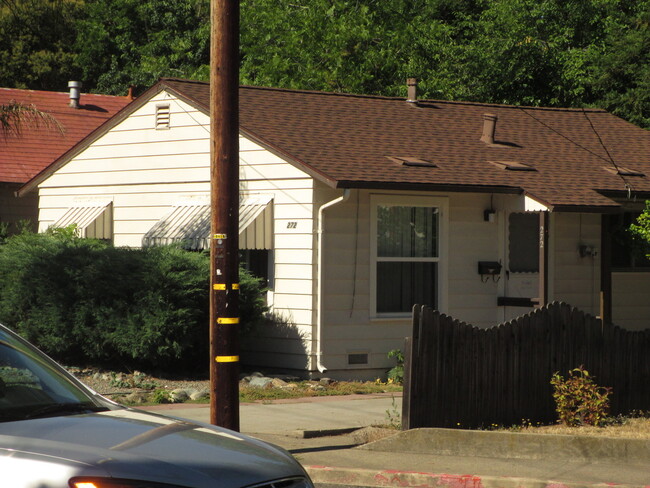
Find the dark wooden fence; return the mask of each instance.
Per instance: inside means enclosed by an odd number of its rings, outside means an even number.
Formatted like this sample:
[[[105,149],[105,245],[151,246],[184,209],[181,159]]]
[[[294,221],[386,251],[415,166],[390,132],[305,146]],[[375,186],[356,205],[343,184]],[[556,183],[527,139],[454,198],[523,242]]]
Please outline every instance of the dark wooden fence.
[[[551,376],[558,371],[565,377],[570,369],[584,365],[598,385],[612,387],[611,404],[613,414],[628,413],[634,410],[650,410],[650,328],[643,331],[627,331],[617,326],[602,324],[600,320],[566,304],[555,302],[512,321],[487,329],[481,329],[453,319],[430,308],[415,306],[413,316],[413,336],[406,339],[403,411],[403,428],[430,427],[470,428],[520,424],[524,421],[551,423],[557,419],[550,382]]]

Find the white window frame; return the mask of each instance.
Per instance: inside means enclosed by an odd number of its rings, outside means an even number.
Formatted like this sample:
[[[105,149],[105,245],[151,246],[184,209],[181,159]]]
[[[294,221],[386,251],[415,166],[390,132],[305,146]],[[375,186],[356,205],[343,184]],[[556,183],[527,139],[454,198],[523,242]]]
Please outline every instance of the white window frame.
[[[437,270],[437,309],[443,312],[447,312],[448,280],[448,209],[449,205],[447,197],[438,196],[382,195],[370,195],[370,318],[401,318],[410,317],[411,313],[377,313],[377,262],[388,261],[434,262],[438,263]],[[438,257],[413,258],[377,258],[377,208],[384,205],[395,206],[420,207],[433,207],[438,209]]]

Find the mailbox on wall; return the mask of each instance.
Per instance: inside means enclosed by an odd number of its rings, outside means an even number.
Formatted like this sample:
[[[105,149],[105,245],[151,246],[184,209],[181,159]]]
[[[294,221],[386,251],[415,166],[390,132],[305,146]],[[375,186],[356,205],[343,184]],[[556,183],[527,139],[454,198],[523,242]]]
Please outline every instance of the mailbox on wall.
[[[487,277],[492,277],[496,282],[500,276],[502,267],[501,263],[494,261],[479,261],[478,264],[478,272],[481,276],[482,280],[487,281]]]

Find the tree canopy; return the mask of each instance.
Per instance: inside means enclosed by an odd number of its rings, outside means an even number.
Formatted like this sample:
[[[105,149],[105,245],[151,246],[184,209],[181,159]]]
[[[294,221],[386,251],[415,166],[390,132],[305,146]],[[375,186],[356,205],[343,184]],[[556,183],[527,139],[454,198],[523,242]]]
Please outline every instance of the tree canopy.
[[[241,0],[241,83],[291,88],[405,96],[405,78],[418,77],[423,97],[530,105],[567,106],[600,106],[642,126],[650,128],[650,0],[295,0],[286,3],[275,0]],[[0,0],[0,85],[46,89],[62,89],[70,78],[80,78],[88,90],[123,95],[131,84],[142,90],[164,75],[206,80],[209,72],[209,0]]]

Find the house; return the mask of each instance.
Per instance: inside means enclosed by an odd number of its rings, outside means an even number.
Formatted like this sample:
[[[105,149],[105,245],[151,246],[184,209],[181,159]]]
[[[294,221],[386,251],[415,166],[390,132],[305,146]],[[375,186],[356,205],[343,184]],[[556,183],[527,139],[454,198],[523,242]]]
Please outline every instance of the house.
[[[16,224],[21,221],[31,221],[34,226],[38,219],[38,196],[35,192],[21,199],[15,198],[15,192],[23,185],[131,101],[133,97],[122,97],[79,93],[79,82],[71,82],[71,93],[0,88],[0,106],[16,102],[26,105],[32,105],[41,111],[54,117],[63,130],[50,127],[25,123],[18,134],[14,131],[0,136],[0,223],[9,224],[11,232],[16,230]]]
[[[631,257],[615,236],[650,194],[650,133],[602,110],[538,108],[418,99],[416,83],[410,82],[408,99],[251,87],[240,88],[240,246],[247,261],[269,280],[269,304],[283,324],[262,330],[245,347],[244,359],[256,364],[336,377],[375,378],[392,365],[386,353],[401,346],[409,331],[412,303],[426,303],[458,319],[486,328],[558,299],[630,329],[647,328],[650,318],[650,269]],[[21,188],[20,195],[39,194],[39,228],[76,222],[85,232],[112,240],[117,246],[138,246],[181,241],[190,249],[206,249],[209,182],[209,84],[164,78]]]

